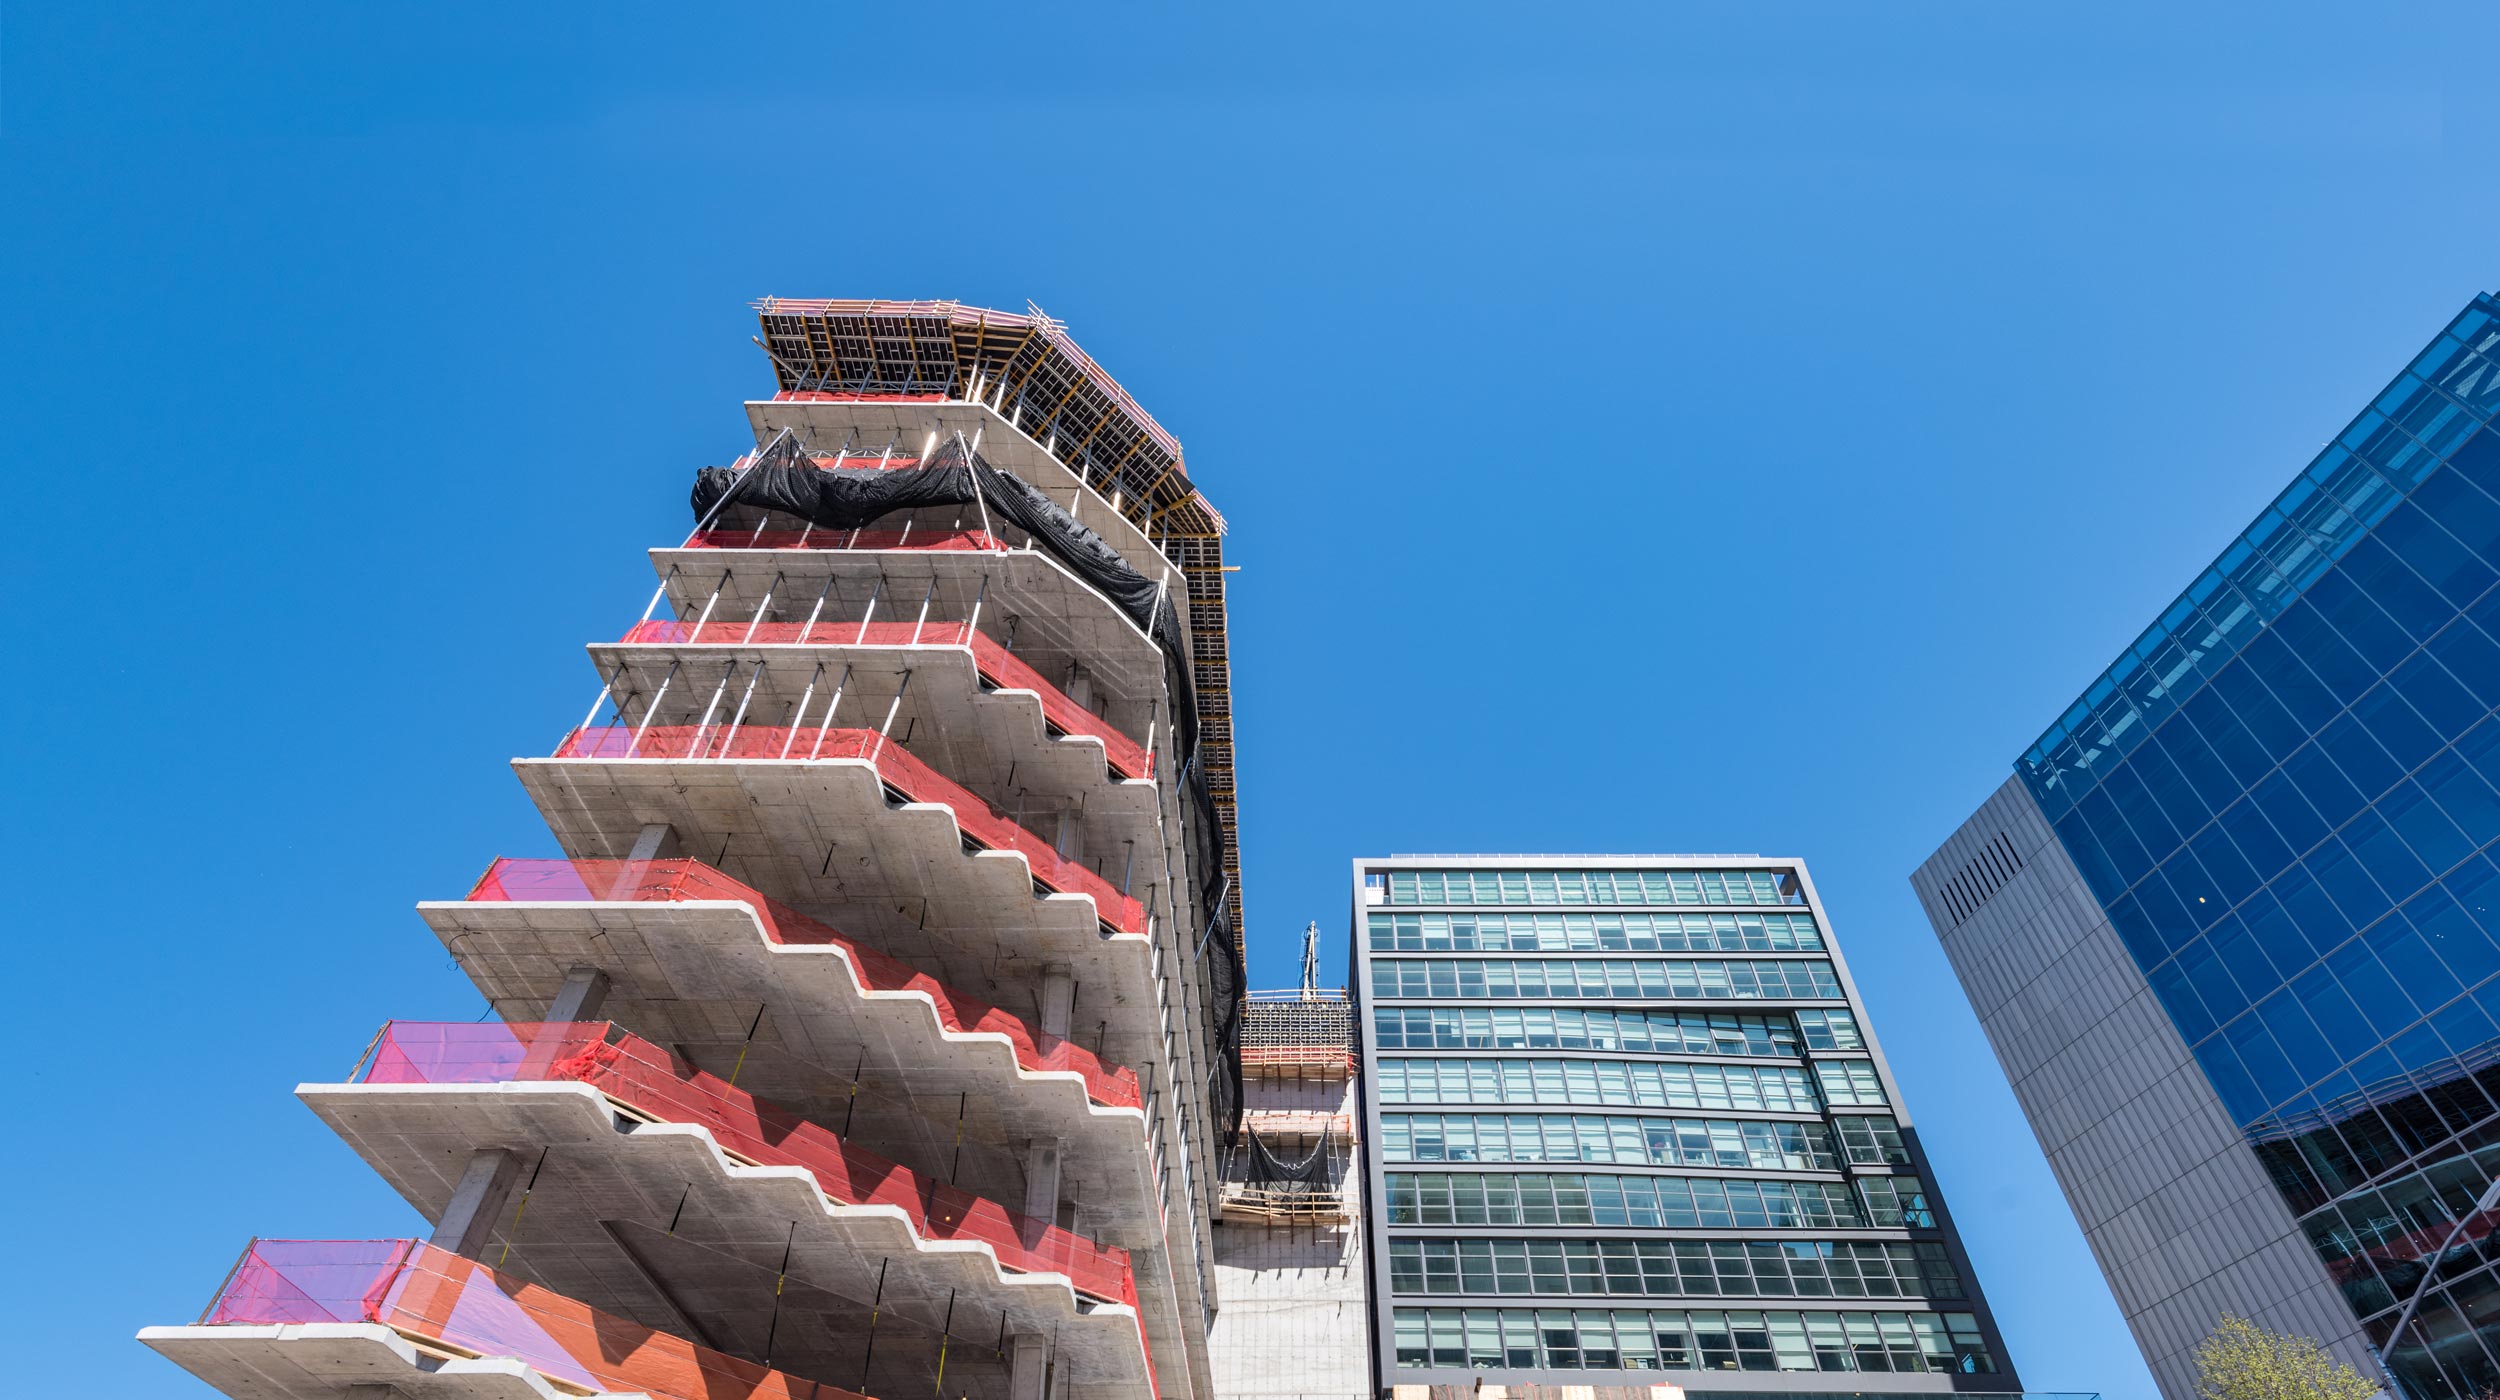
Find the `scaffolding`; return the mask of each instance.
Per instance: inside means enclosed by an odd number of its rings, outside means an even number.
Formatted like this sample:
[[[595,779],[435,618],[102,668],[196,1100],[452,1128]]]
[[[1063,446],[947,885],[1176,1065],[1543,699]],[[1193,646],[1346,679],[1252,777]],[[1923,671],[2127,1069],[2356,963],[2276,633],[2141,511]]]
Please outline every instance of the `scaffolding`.
[[[1225,832],[1226,905],[1237,950],[1246,957],[1222,543],[1225,520],[1189,481],[1179,443],[1066,334],[1065,327],[1033,305],[1022,315],[945,302],[766,298],[753,303],[781,398],[795,400],[957,400],[984,403],[1003,415],[1161,546],[1183,573],[1188,599],[1193,673],[1200,719],[1200,759]]]
[[[1242,1035],[1242,1061],[1246,1072],[1298,1071],[1324,1075],[1350,1073],[1353,1060],[1353,1028],[1351,1006],[1342,990],[1248,993]]]

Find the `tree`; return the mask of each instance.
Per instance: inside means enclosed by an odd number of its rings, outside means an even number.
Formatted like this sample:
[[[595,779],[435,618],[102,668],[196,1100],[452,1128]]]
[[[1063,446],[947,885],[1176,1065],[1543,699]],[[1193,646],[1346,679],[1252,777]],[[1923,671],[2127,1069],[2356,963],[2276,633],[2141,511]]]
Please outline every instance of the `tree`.
[[[2270,1331],[2244,1318],[2226,1314],[2193,1354],[2198,1374],[2198,1394],[2205,1400],[2371,1400],[2383,1387],[2332,1357],[2315,1339]]]

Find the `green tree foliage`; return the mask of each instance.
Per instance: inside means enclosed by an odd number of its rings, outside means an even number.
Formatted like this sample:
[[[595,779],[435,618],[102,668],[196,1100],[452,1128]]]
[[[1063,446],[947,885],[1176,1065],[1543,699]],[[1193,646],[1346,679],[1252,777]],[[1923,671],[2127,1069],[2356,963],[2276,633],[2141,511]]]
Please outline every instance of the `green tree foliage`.
[[[2269,1331],[2244,1318],[2225,1315],[2193,1354],[2199,1377],[2198,1394],[2206,1400],[2371,1400],[2383,1387],[2332,1357],[2319,1343],[2307,1337]]]

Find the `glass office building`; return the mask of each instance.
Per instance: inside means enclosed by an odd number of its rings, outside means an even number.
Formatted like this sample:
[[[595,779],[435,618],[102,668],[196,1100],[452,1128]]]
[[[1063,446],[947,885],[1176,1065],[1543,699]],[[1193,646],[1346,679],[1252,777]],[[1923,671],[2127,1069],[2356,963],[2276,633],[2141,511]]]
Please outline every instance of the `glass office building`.
[[[2020,1390],[1802,863],[1749,857],[1401,857],[1355,863],[1353,916],[1375,1337],[1382,1387],[1486,1382],[1616,1385],[1656,1381],[1728,1393]]]
[[[2116,1283],[2159,1374],[2199,1323],[2152,1295],[2194,1293],[2207,1310],[2257,1314],[2276,1304],[2365,1365],[2376,1346],[2414,1395],[2476,1395],[2500,1386],[2500,1257],[2483,1197],[2500,1164],[2500,754],[2500,428],[2500,301],[2480,296],[2428,345],[2017,762],[2015,779],[1913,879],[1941,935],[2017,1082],[2057,1067],[2058,1050],[2019,1042],[2018,1027],[2045,1008],[2015,987],[2024,961],[2044,969],[2088,954],[2091,923],[2124,950],[2099,975],[2149,993],[2247,1160],[2280,1199],[2281,1211],[2244,1211],[2240,1237]],[[2037,1085],[2024,1098],[2054,1162],[2068,1145],[2095,1156],[2060,1167],[2089,1232],[2160,1196],[2077,1193],[2126,1158],[2123,1115],[2101,1117],[2101,1143],[2086,1143]],[[2305,1242],[2318,1266],[2303,1279],[2240,1264],[2280,1236]],[[2105,1267],[2134,1264],[2123,1229],[2094,1238]],[[2039,912],[2063,898],[2077,928],[2053,934]],[[2283,1300],[2305,1293],[2338,1298],[2350,1317]],[[2045,851],[2080,890],[2033,871]],[[2418,1314],[2391,1343],[2391,1328],[2418,1297]]]

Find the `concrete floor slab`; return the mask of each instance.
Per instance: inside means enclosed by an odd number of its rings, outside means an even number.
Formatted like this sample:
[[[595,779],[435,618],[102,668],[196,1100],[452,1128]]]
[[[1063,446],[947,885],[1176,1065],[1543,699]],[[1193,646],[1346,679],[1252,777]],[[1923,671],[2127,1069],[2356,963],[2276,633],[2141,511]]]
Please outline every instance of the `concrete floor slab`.
[[[848,951],[837,945],[775,943],[749,904],[714,900],[655,902],[609,900],[555,903],[428,902],[418,911],[504,1021],[540,1021],[572,968],[597,967],[610,978],[600,1015],[724,1078],[736,1069],[741,1088],[821,1123],[856,1127],[845,1138],[920,1171],[946,1174],[948,1145],[966,1135],[992,1150],[975,1155],[985,1165],[1017,1163],[1025,1142],[1065,1138],[1062,1197],[1082,1203],[1086,1221],[1124,1226],[1157,1224],[1161,1213],[1143,1110],[1094,1103],[1076,1072],[1026,1068],[1005,1035],[948,1030],[926,991],[870,991]],[[1007,1200],[1005,1182],[967,1185],[980,1193]],[[863,1115],[850,1101],[854,1082],[868,1101]]]
[[[137,1339],[233,1400],[364,1400],[353,1392],[356,1387],[387,1386],[405,1400],[577,1400],[579,1387],[553,1385],[545,1376],[517,1360],[461,1358],[421,1349],[392,1329],[379,1323],[317,1323],[267,1326],[176,1326],[143,1328]],[[621,1400],[649,1400],[638,1393],[607,1392]]]
[[[902,1326],[980,1340],[1022,1332],[1055,1337],[1077,1394],[1116,1400],[1153,1400],[1137,1312],[1078,1294],[1062,1274],[1008,1272],[979,1241],[922,1238],[900,1208],[834,1204],[802,1168],[754,1166],[732,1157],[701,1127],[635,1120],[588,1084],[509,1083],[476,1085],[301,1085],[296,1093],[422,1215],[439,1218],[470,1155],[484,1148],[510,1148],[530,1161],[528,1194],[496,1232],[484,1262],[607,1312],[754,1360],[769,1345],[759,1320],[774,1314],[773,1298],[795,1281],[809,1288],[823,1357],[807,1363],[778,1350],[773,1364],[801,1375],[839,1375],[837,1315],[879,1309]]]

